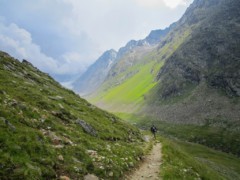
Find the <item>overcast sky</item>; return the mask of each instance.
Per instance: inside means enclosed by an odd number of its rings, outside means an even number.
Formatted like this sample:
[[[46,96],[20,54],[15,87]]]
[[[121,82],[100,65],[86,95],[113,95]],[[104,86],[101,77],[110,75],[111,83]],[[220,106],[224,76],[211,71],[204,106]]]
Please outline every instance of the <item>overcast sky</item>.
[[[63,77],[74,76],[81,73],[101,55],[106,50],[113,48],[117,50],[131,39],[142,39],[146,37],[152,29],[163,29],[179,19],[193,0],[0,0],[0,49],[21,60],[26,59],[42,70],[54,76],[59,80]]]

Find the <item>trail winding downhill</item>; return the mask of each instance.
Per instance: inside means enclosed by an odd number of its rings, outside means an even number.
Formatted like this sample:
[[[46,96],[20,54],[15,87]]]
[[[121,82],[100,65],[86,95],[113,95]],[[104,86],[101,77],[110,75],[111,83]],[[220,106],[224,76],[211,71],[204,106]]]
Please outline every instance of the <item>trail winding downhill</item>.
[[[144,161],[136,171],[126,177],[126,180],[157,180],[161,179],[160,174],[161,156],[161,145],[162,144],[158,143],[154,145],[153,148],[149,154],[149,155],[146,156]]]

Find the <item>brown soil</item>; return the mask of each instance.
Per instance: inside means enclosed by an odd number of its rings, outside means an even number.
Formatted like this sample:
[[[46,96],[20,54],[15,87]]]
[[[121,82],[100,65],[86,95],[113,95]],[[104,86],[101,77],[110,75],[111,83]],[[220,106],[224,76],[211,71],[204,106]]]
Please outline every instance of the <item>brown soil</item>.
[[[141,166],[125,178],[127,179],[125,180],[157,180],[161,179],[160,174],[161,156],[161,145],[162,144],[158,143],[157,144],[153,146],[153,148],[149,154],[149,155],[146,156],[144,162],[140,165]]]

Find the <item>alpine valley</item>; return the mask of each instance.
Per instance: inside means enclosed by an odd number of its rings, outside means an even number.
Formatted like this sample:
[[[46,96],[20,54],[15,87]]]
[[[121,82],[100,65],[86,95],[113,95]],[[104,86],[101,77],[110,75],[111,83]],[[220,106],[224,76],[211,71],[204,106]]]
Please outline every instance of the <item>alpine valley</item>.
[[[166,28],[151,31],[146,38],[139,40],[131,40],[123,47],[118,50],[111,49],[103,53],[73,84],[73,91],[63,87],[48,74],[41,71],[27,60],[19,61],[6,52],[0,51],[0,180],[16,179],[39,180],[46,179],[69,180],[111,180],[153,179],[160,179],[231,180],[240,179],[240,0],[194,0],[180,19]],[[157,131],[156,137],[149,133],[149,129],[155,124]]]
[[[240,0],[195,0],[186,11],[180,20],[172,24],[168,29],[152,31],[146,39],[138,41],[131,41],[117,52],[115,52],[115,60],[111,64],[108,69],[104,68],[107,72],[102,80],[91,93],[85,96],[88,100],[99,107],[103,108],[144,129],[148,129],[152,124],[156,125],[162,135],[173,137],[188,141],[202,144],[215,149],[240,156],[240,44]],[[89,73],[100,61],[109,62],[107,59],[100,59],[85,73]],[[83,82],[84,76],[80,77],[80,82]],[[86,84],[84,84],[85,88],[90,87]],[[76,83],[82,88],[80,83]]]

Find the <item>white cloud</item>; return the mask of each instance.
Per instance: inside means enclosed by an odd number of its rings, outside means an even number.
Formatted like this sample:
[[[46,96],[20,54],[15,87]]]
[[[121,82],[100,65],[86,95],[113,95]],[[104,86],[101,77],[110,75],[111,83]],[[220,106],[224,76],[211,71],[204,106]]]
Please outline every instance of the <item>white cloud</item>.
[[[76,52],[72,52],[64,54],[61,59],[57,60],[44,54],[39,46],[32,41],[31,34],[23,28],[19,28],[16,24],[11,23],[10,25],[6,25],[3,21],[0,21],[0,49],[7,52],[11,55],[19,59],[19,60],[26,59],[30,61],[33,65],[46,72],[50,72],[52,74],[72,74],[77,73],[86,69],[89,64],[87,62],[83,63],[80,61],[81,55]]]
[[[136,3],[144,7],[153,8],[157,8],[163,6],[164,6],[164,4],[162,0],[135,0]]]
[[[86,68],[90,65],[91,61],[80,61],[83,59],[87,59],[90,57],[85,57],[80,54],[81,53],[75,52],[67,52],[61,56],[61,60],[62,64],[58,69],[58,73],[61,74],[73,74],[78,73],[78,74],[86,70]]]
[[[51,69],[56,70],[57,68],[57,61],[47,56],[41,52],[40,47],[32,42],[31,34],[25,30],[21,28],[20,28],[15,24],[6,25],[1,22],[0,23],[0,49],[8,52],[12,55],[21,60],[22,59],[29,59],[36,66],[37,66],[41,69],[46,71]]]
[[[173,9],[179,6],[180,5],[184,5],[186,6],[188,1],[190,0],[135,0],[135,2],[136,2],[140,5],[146,7],[154,8],[158,8],[164,6],[166,6]]]
[[[4,50],[10,53],[11,55],[20,59],[24,58],[27,59],[40,69],[53,75],[59,79],[67,79],[63,76],[72,76],[75,74],[80,74],[107,49],[115,48],[116,50],[120,47],[125,45],[130,39],[140,39],[146,37],[151,30],[164,28],[180,18],[183,13],[192,0],[91,0],[87,1],[83,0],[39,0],[35,1],[29,0],[17,0],[5,1],[1,1],[0,12],[0,50]]]
[[[166,5],[171,8],[175,8],[180,5],[185,5],[186,6],[187,5],[187,1],[185,0],[163,0]]]

